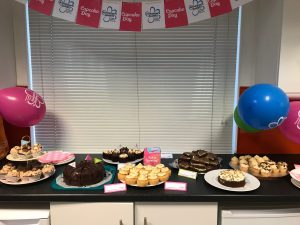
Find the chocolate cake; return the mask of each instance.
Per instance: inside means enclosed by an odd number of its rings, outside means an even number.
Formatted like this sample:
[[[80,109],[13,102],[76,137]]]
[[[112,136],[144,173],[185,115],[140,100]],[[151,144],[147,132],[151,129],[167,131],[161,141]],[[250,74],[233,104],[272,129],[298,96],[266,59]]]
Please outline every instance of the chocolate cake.
[[[245,185],[245,177],[242,171],[238,170],[228,169],[229,170],[225,170],[221,171],[218,177],[218,179],[219,183],[225,186],[231,187],[233,188],[240,187],[244,187]]]
[[[186,169],[194,171],[200,173],[206,172],[214,169],[218,169],[220,166],[219,158],[214,154],[212,153],[208,153],[207,151],[203,150],[195,150],[191,152],[185,152],[181,155],[179,156],[178,161],[179,168],[184,169]]]
[[[98,163],[96,164],[93,162],[84,160],[79,163],[76,167],[72,167],[71,165],[67,165],[64,170],[63,175],[64,182],[68,185],[75,186],[83,186],[95,184],[101,181],[102,181],[105,176],[105,170],[102,163]]]

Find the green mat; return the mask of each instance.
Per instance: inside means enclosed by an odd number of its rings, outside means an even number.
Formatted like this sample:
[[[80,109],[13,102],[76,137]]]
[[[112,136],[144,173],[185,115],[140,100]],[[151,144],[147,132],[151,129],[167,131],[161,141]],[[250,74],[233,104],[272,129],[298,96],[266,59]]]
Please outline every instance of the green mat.
[[[116,168],[112,166],[106,165],[104,165],[105,171],[107,171],[111,173],[112,174],[111,178],[102,184],[98,186],[94,187],[63,187],[58,184],[57,183],[57,176],[51,183],[51,187],[56,190],[100,190],[104,189],[104,185],[113,183],[116,173]],[[58,176],[58,177],[62,175],[62,174]]]

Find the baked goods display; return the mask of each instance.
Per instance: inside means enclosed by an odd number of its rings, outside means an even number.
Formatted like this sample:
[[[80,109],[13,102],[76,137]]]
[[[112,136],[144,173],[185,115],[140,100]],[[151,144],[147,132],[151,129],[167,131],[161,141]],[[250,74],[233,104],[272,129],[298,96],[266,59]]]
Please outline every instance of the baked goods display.
[[[250,155],[247,155],[243,156],[234,156],[231,158],[230,165],[232,168],[239,169],[244,172],[250,173],[256,177],[265,178],[279,177],[286,176],[288,173],[288,164],[285,162],[280,161],[278,162],[273,161],[266,156],[261,157],[261,156],[256,155],[253,157]]]
[[[64,170],[63,173],[63,180],[65,184],[73,186],[85,186],[94,184],[98,183],[104,179],[105,175],[105,170],[103,164],[100,162],[96,163],[92,161],[84,160],[78,164],[74,167],[71,165],[67,165]]]
[[[218,180],[219,183],[225,186],[235,188],[240,187],[244,187],[246,182],[245,181],[245,176],[243,172],[239,170],[229,169],[228,170],[224,170],[219,173]]]
[[[178,161],[178,165],[180,169],[184,169],[194,171],[199,173],[203,173],[211,170],[218,169],[220,166],[220,161],[218,157],[214,154],[206,151],[204,150],[194,150],[196,151],[189,152],[185,152],[181,155],[179,156]]]
[[[41,144],[35,144],[31,147],[30,145],[17,146],[13,147],[10,151],[10,153],[7,157],[8,160],[15,161],[24,161],[28,160],[35,159],[43,154],[43,149]]]
[[[108,149],[103,151],[103,158],[105,161],[106,162],[111,163],[109,162],[116,163],[121,163],[132,162],[138,160],[142,160],[144,156],[144,150],[138,149],[130,149],[127,147],[123,147],[119,149]]]
[[[140,163],[138,165],[134,166],[134,164],[128,163],[123,167],[118,170],[118,179],[122,182],[127,184],[127,185],[140,187],[155,186],[160,184],[168,180],[171,174],[171,170],[167,167],[166,168],[163,164],[159,164],[155,166],[145,165],[147,166],[145,166]]]
[[[49,164],[41,164],[37,162],[36,162],[24,165],[20,164],[21,165],[17,165],[10,163],[8,163],[3,166],[0,171],[0,180],[2,183],[15,184],[26,184],[36,182],[49,177],[53,175],[55,173],[55,169],[53,165]]]

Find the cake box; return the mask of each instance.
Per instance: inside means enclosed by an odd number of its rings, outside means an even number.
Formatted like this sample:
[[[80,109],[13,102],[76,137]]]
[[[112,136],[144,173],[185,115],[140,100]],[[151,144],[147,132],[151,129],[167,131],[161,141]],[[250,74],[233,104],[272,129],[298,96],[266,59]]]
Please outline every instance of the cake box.
[[[160,147],[148,147],[144,149],[144,165],[148,165],[157,166],[155,165],[160,164],[161,158],[161,151]]]

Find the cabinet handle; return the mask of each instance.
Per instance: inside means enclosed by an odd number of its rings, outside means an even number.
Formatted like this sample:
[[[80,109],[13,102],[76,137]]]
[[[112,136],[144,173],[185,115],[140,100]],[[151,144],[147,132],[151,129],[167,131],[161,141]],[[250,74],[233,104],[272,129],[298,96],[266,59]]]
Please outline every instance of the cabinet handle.
[[[121,219],[120,218],[119,225],[123,225],[123,223]]]
[[[145,225],[149,224],[147,222],[147,217],[144,217],[144,225]]]

